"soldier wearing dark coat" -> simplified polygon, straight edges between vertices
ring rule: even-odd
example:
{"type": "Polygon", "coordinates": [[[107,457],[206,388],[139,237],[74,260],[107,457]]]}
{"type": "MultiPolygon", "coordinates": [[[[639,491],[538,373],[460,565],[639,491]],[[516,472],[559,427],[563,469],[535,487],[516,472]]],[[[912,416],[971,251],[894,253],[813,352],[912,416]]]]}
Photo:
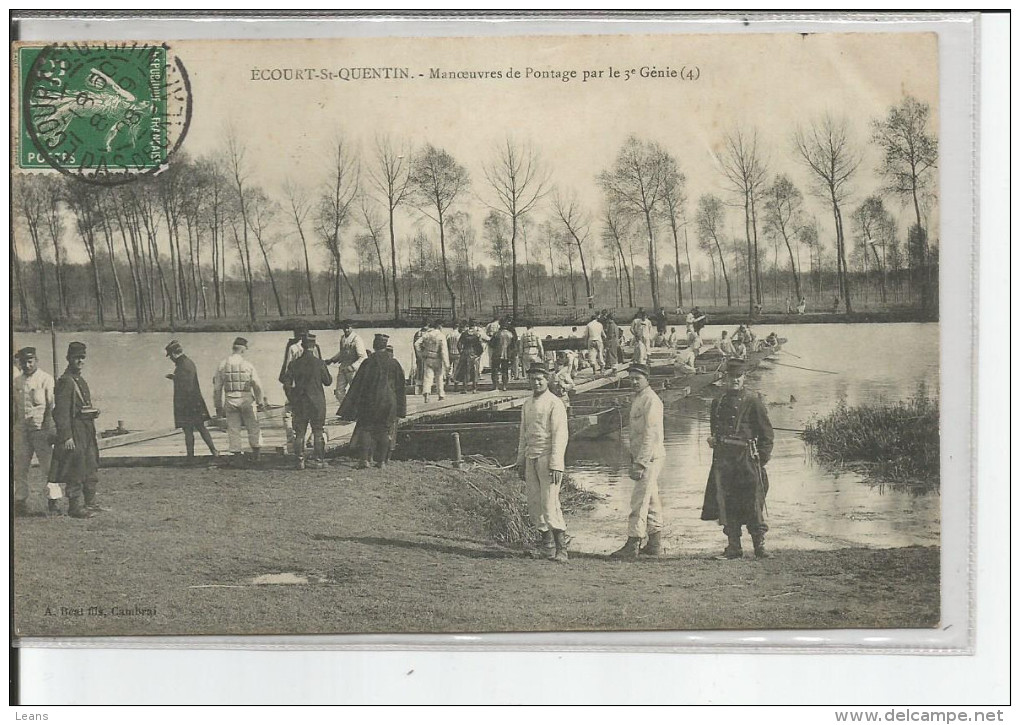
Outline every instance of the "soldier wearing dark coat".
{"type": "Polygon", "coordinates": [[[756,558],[768,558],[763,542],[768,528],[764,514],[765,497],[770,484],[764,467],[771,457],[774,438],[773,429],[765,406],[758,395],[744,390],[745,364],[742,360],[729,360],[727,364],[724,393],[713,402],[711,410],[711,434],[708,441],[714,452],[712,466],[706,488],[701,516],[702,520],[718,520],[729,541],[722,558],[731,559],[742,558],[741,537],[742,526],[746,526],[751,536],[756,558]]]}
{"type": "Polygon", "coordinates": [[[209,412],[201,392],[197,369],[193,361],[185,355],[182,345],[174,339],[166,347],[166,355],[175,363],[175,371],[165,376],[173,382],[174,427],[183,429],[188,462],[194,460],[195,444],[195,432],[197,431],[213,456],[219,455],[211,436],[206,426],[206,421],[210,419],[209,412]]]}
{"type": "Polygon", "coordinates": [[[370,459],[375,460],[377,466],[381,468],[385,466],[396,438],[396,419],[406,416],[406,395],[403,369],[387,349],[388,335],[377,334],[373,342],[374,352],[360,366],[342,403],[339,414],[342,419],[357,421],[351,445],[359,454],[359,469],[368,467],[370,459]]]}
{"type": "Polygon", "coordinates": [[[86,357],[86,344],[79,342],[71,342],[67,352],[68,366],[55,384],[53,417],[56,427],[56,440],[48,478],[49,482],[64,484],[69,502],[68,514],[75,518],[89,518],[102,509],[97,502],[98,466],[99,455],[95,421],[100,412],[92,406],[90,389],[82,374],[86,357]]]}
{"type": "Polygon", "coordinates": [[[293,415],[293,428],[295,436],[295,449],[298,460],[297,466],[300,470],[305,468],[304,442],[307,428],[311,426],[314,442],[314,458],[311,463],[312,467],[319,468],[323,467],[325,450],[324,427],[326,408],[324,388],[332,385],[333,379],[324,361],[319,357],[315,334],[306,334],[302,340],[303,354],[288,365],[283,374],[283,385],[290,391],[288,396],[293,415]]]}

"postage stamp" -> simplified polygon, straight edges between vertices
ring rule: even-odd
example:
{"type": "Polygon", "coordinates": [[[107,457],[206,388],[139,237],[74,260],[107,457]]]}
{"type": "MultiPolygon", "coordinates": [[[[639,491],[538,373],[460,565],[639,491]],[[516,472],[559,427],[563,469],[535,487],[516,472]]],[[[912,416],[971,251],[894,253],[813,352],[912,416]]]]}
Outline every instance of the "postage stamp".
{"type": "Polygon", "coordinates": [[[22,111],[18,136],[18,165],[22,170],[53,169],[97,184],[116,184],[162,169],[186,133],[190,112],[190,90],[184,67],[165,44],[96,44],[59,44],[18,48],[17,60],[21,82],[22,111]]]}

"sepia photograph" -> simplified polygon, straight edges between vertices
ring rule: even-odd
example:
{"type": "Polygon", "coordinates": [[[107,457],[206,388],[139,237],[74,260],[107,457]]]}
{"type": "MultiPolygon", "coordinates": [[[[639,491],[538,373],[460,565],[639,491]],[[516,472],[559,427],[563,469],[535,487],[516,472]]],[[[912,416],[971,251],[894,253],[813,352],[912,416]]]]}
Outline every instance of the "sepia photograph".
{"type": "Polygon", "coordinates": [[[11,324],[12,615],[15,638],[792,630],[935,630],[943,625],[943,561],[940,290],[940,47],[934,32],[658,34],[20,42],[11,44],[11,324]]]}

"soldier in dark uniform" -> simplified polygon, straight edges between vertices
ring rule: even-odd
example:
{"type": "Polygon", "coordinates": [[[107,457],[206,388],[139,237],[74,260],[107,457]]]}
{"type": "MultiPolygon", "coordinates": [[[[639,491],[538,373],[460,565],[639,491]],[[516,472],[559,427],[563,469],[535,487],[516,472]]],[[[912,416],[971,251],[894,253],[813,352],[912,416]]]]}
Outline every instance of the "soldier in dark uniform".
{"type": "Polygon", "coordinates": [[[173,340],[165,348],[166,354],[175,364],[175,371],[165,376],[173,382],[173,406],[175,427],[183,429],[185,440],[187,463],[193,462],[195,455],[195,432],[199,434],[213,456],[219,455],[212,438],[206,426],[206,422],[210,417],[206,404],[202,395],[196,366],[192,360],[186,356],[183,347],[179,341],[173,340]]]}
{"type": "Polygon", "coordinates": [[[311,426],[314,442],[314,458],[309,465],[314,468],[321,468],[325,465],[324,458],[325,450],[324,427],[326,408],[324,388],[332,385],[333,379],[325,363],[319,355],[315,335],[307,332],[302,339],[303,354],[288,365],[282,376],[282,382],[289,391],[288,396],[293,415],[293,427],[298,470],[303,470],[305,466],[305,438],[307,427],[311,426]]]}
{"type": "Polygon", "coordinates": [[[358,468],[367,468],[371,459],[375,460],[378,467],[383,468],[388,461],[395,440],[397,419],[406,416],[406,395],[403,369],[388,350],[388,335],[376,334],[373,343],[373,352],[359,367],[346,396],[341,404],[339,414],[342,419],[357,421],[351,444],[359,457],[358,468]]]}
{"type": "Polygon", "coordinates": [[[56,426],[56,439],[48,480],[52,483],[65,484],[69,502],[68,515],[75,518],[89,518],[99,511],[106,510],[99,506],[96,497],[99,455],[95,421],[100,412],[92,406],[90,389],[82,374],[86,356],[86,344],[79,342],[70,342],[67,353],[68,366],[55,385],[54,421],[56,426]]]}
{"type": "Polygon", "coordinates": [[[701,520],[719,520],[728,539],[722,558],[733,559],[742,558],[741,537],[742,526],[746,526],[751,536],[756,558],[768,558],[763,541],[768,528],[764,516],[764,506],[769,484],[765,468],[773,448],[773,429],[765,406],[758,395],[744,390],[745,364],[743,360],[728,360],[724,393],[713,402],[711,410],[711,434],[707,441],[714,451],[713,462],[705,492],[701,520]]]}

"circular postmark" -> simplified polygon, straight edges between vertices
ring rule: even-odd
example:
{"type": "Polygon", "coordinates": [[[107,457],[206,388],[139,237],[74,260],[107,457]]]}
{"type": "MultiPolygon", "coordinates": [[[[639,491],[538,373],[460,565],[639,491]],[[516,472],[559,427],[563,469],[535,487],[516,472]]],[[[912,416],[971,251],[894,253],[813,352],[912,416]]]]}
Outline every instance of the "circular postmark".
{"type": "Polygon", "coordinates": [[[121,184],[162,171],[187,134],[192,110],[191,88],[184,65],[168,45],[136,43],[80,43],[46,45],[22,60],[30,63],[22,95],[22,116],[29,156],[44,166],[89,183],[111,186],[121,184]]]}

